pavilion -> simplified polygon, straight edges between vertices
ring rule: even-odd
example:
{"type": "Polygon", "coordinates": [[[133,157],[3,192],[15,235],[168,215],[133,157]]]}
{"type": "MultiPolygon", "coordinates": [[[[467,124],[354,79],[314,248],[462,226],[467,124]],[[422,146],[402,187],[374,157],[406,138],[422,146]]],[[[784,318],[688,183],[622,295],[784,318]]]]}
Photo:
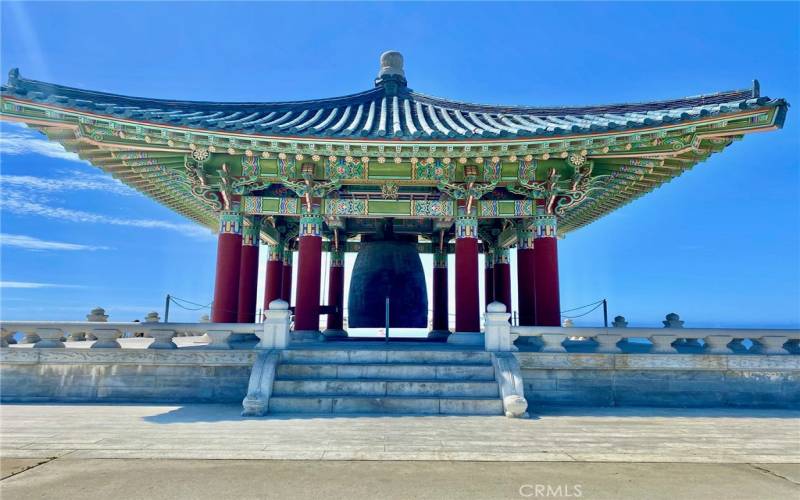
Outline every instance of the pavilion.
{"type": "Polygon", "coordinates": [[[255,323],[259,245],[269,245],[263,307],[277,299],[290,300],[293,271],[298,275],[294,309],[296,339],[318,337],[321,315],[327,315],[326,338],[343,337],[344,252],[361,252],[354,272],[362,273],[359,288],[350,290],[351,309],[361,303],[358,324],[377,327],[375,306],[390,295],[392,327],[428,314],[424,281],[413,259],[420,253],[434,253],[431,336],[457,343],[480,343],[479,252],[485,253],[485,302],[498,301],[511,311],[510,250],[517,251],[519,325],[559,326],[560,317],[557,239],[642,196],[750,133],[781,128],[789,105],[784,100],[761,97],[757,81],[751,88],[663,101],[592,106],[552,107],[502,106],[465,103],[425,95],[409,89],[399,52],[385,52],[373,89],[341,97],[295,102],[198,102],[132,97],[79,89],[22,78],[14,69],[0,92],[1,118],[25,123],[142,193],[219,234],[212,321],[255,323]],[[455,332],[449,333],[447,255],[455,253],[455,332]],[[321,273],[329,272],[327,304],[320,304],[321,273]],[[322,270],[322,251],[330,252],[330,269],[322,270]]]}

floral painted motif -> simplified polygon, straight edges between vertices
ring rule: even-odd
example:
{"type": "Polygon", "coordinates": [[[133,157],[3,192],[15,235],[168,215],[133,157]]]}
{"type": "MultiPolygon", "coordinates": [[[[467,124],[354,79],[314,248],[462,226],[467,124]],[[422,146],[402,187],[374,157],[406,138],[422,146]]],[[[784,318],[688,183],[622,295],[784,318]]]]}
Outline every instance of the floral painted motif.
{"type": "Polygon", "coordinates": [[[284,197],[280,199],[279,210],[279,214],[294,215],[298,213],[299,199],[292,197],[284,197]]]}
{"type": "Polygon", "coordinates": [[[523,200],[515,200],[515,216],[529,216],[535,214],[535,201],[530,199],[523,200]]]}
{"type": "Polygon", "coordinates": [[[539,166],[537,160],[533,160],[527,161],[524,159],[520,159],[518,167],[518,178],[522,180],[531,181],[535,179],[536,168],[539,166]]]}
{"type": "Polygon", "coordinates": [[[496,181],[500,180],[501,176],[501,169],[502,165],[498,157],[498,161],[487,161],[485,162],[483,171],[484,175],[484,180],[489,181],[496,181]]]}
{"type": "Polygon", "coordinates": [[[414,171],[415,179],[426,180],[436,180],[438,181],[452,178],[454,172],[455,166],[453,163],[446,164],[439,160],[432,161],[426,160],[417,162],[414,171]]]}
{"type": "Polygon", "coordinates": [[[364,177],[364,164],[359,160],[352,157],[350,162],[345,158],[341,158],[332,163],[328,158],[325,163],[325,174],[328,179],[358,179],[364,177]]]}
{"type": "Polygon", "coordinates": [[[412,203],[412,211],[411,215],[420,216],[445,217],[452,216],[453,212],[453,202],[450,200],[414,200],[412,203]]]}
{"type": "Polygon", "coordinates": [[[296,160],[293,158],[281,159],[283,158],[278,158],[278,168],[279,176],[283,178],[292,178],[296,177],[296,160]]]}
{"type": "Polygon", "coordinates": [[[252,156],[242,155],[241,159],[242,173],[243,176],[249,177],[258,176],[260,169],[259,162],[259,158],[256,156],[252,156]]]}
{"type": "Polygon", "coordinates": [[[484,217],[499,217],[498,200],[485,200],[478,203],[479,211],[479,216],[484,217]]]}
{"type": "Polygon", "coordinates": [[[325,214],[333,216],[363,215],[367,215],[367,205],[366,200],[354,199],[329,199],[325,201],[325,214]]]}

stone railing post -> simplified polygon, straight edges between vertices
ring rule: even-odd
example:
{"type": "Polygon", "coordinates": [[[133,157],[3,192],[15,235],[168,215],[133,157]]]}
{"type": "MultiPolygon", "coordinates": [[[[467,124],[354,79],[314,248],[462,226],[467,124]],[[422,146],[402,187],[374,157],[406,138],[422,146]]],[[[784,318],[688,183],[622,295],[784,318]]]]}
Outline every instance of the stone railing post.
{"type": "Polygon", "coordinates": [[[768,354],[772,355],[779,354],[789,354],[788,350],[784,349],[784,345],[789,339],[785,336],[763,336],[756,339],[759,345],[758,353],[763,354],[768,354]]]}
{"type": "Polygon", "coordinates": [[[149,332],[154,341],[148,346],[148,349],[177,349],[177,345],[172,340],[175,335],[175,331],[168,329],[151,329],[149,332]]]}
{"type": "MultiPolygon", "coordinates": [[[[664,324],[664,328],[675,329],[682,329],[685,322],[681,320],[678,314],[674,313],[668,313],[662,323],[664,324]]],[[[694,338],[684,338],[678,337],[676,340],[676,345],[680,344],[680,345],[688,347],[699,347],[700,345],[698,339],[694,338]]]]}
{"type": "Polygon", "coordinates": [[[121,345],[115,340],[121,336],[120,330],[115,328],[92,328],[91,335],[97,340],[89,348],[121,348],[121,345]]]}
{"type": "Polygon", "coordinates": [[[727,347],[733,340],[733,336],[719,335],[710,335],[703,338],[706,346],[706,352],[712,354],[730,354],[732,351],[727,347]]]}
{"type": "Polygon", "coordinates": [[[288,308],[289,306],[287,302],[280,299],[276,299],[269,303],[269,308],[266,312],[264,321],[262,324],[262,329],[255,331],[260,340],[256,347],[259,349],[285,349],[289,346],[290,333],[289,331],[291,314],[288,308]]]}
{"type": "Polygon", "coordinates": [[[620,335],[609,333],[605,333],[595,336],[594,338],[598,345],[597,348],[597,352],[602,353],[619,353],[623,351],[617,345],[622,338],[622,335],[620,335]]]}
{"type": "Polygon", "coordinates": [[[210,342],[204,347],[207,349],[232,349],[230,342],[232,331],[228,330],[209,330],[205,332],[210,342]]]}
{"type": "Polygon", "coordinates": [[[497,352],[517,351],[514,342],[519,335],[512,334],[509,321],[511,314],[506,311],[506,306],[500,302],[494,301],[487,306],[485,317],[485,329],[484,342],[486,351],[497,352]]]}
{"type": "Polygon", "coordinates": [[[566,340],[567,336],[566,334],[554,334],[549,333],[545,334],[541,334],[540,337],[543,343],[542,347],[541,352],[556,353],[561,353],[566,352],[566,348],[563,346],[563,342],[566,340]]]}
{"type": "Polygon", "coordinates": [[[65,344],[61,340],[63,337],[63,331],[59,328],[36,328],[36,334],[39,339],[33,346],[35,348],[64,348],[65,344]]]}
{"type": "Polygon", "coordinates": [[[34,344],[40,340],[38,335],[33,328],[20,331],[23,335],[19,342],[21,344],[34,344]]]}
{"type": "Polygon", "coordinates": [[[13,336],[15,332],[4,328],[0,328],[0,347],[7,347],[11,344],[15,344],[17,343],[13,336]]]}
{"type": "Polygon", "coordinates": [[[657,334],[649,337],[649,339],[653,345],[649,353],[666,354],[671,354],[677,352],[673,346],[673,343],[677,340],[677,336],[672,334],[657,334]]]}

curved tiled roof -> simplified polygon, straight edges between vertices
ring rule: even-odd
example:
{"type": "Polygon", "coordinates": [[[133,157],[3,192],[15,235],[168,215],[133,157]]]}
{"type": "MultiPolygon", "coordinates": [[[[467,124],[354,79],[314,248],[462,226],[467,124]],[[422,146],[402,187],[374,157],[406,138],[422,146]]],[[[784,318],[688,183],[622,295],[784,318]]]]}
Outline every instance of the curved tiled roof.
{"type": "Polygon", "coordinates": [[[374,89],[359,93],[335,98],[288,102],[249,102],[233,103],[168,100],[133,97],[85,90],[21,78],[17,70],[12,70],[7,84],[0,89],[3,95],[96,114],[149,122],[154,124],[272,136],[338,138],[450,139],[457,140],[498,137],[521,138],[632,129],[695,119],[716,114],[763,106],[771,101],[758,95],[758,87],[679,99],[644,103],[573,107],[541,107],[481,105],[447,100],[420,94],[405,87],[385,85],[379,78],[374,89]]]}

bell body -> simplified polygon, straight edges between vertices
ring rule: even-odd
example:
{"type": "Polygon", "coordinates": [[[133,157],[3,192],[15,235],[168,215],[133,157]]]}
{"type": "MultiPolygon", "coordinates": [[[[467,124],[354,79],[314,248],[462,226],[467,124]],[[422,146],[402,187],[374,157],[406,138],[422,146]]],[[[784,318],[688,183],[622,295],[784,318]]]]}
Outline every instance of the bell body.
{"type": "Polygon", "coordinates": [[[348,324],[350,328],[381,328],[385,326],[386,298],[389,297],[390,320],[389,326],[395,328],[427,328],[428,302],[424,272],[415,242],[408,239],[397,237],[392,239],[363,242],[355,262],[350,283],[348,302],[348,324]]]}

